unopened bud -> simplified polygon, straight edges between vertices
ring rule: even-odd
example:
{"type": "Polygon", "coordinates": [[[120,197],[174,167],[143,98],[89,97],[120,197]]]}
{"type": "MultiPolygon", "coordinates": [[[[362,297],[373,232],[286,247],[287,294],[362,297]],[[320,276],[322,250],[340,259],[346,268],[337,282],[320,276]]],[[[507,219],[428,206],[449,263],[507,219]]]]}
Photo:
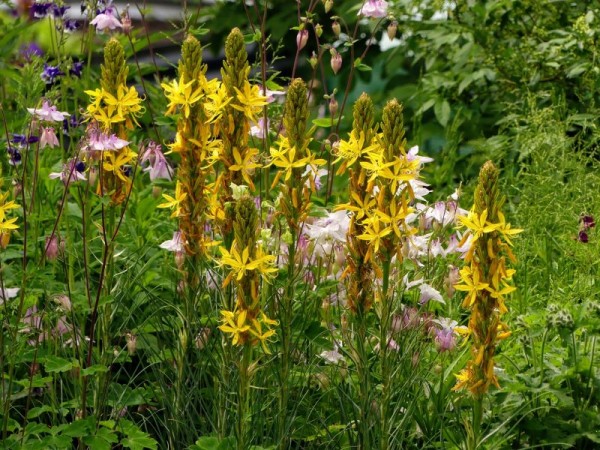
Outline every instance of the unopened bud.
{"type": "Polygon", "coordinates": [[[128,8],[126,8],[121,17],[122,29],[124,34],[128,36],[130,35],[132,28],[132,23],[128,10],[128,8]]]}
{"type": "Polygon", "coordinates": [[[398,22],[396,21],[394,21],[390,23],[387,28],[387,34],[390,40],[393,40],[395,37],[397,32],[398,26],[398,22]]]}
{"type": "Polygon", "coordinates": [[[325,13],[329,13],[333,6],[333,0],[325,0],[324,3],[324,7],[325,13]]]}
{"type": "Polygon", "coordinates": [[[299,50],[302,50],[306,45],[308,41],[309,33],[308,35],[308,30],[304,29],[298,32],[296,39],[297,46],[299,50]]]}
{"type": "Polygon", "coordinates": [[[315,69],[318,63],[318,59],[316,54],[313,50],[312,56],[309,58],[309,62],[313,70],[314,69],[315,69]]]}
{"type": "Polygon", "coordinates": [[[318,36],[316,37],[321,37],[322,33],[323,33],[323,29],[321,24],[317,24],[316,26],[315,24],[315,34],[318,36]]]}
{"type": "Polygon", "coordinates": [[[331,52],[331,66],[334,73],[335,74],[337,74],[341,68],[342,64],[342,57],[340,53],[336,50],[332,48],[330,52],[331,52]]]}
{"type": "Polygon", "coordinates": [[[329,110],[332,117],[336,117],[338,110],[338,103],[335,98],[335,97],[332,96],[330,99],[329,104],[329,110]]]}
{"type": "Polygon", "coordinates": [[[341,32],[341,28],[339,22],[335,21],[334,21],[332,25],[332,30],[335,36],[338,38],[341,32]]]}
{"type": "Polygon", "coordinates": [[[126,333],[126,345],[128,353],[130,356],[134,354],[136,350],[137,346],[137,336],[134,334],[130,332],[126,333]]]}
{"type": "Polygon", "coordinates": [[[10,241],[10,233],[5,231],[4,230],[1,234],[0,232],[0,248],[5,249],[6,249],[10,241]]]}
{"type": "Polygon", "coordinates": [[[46,238],[45,243],[45,255],[47,260],[51,261],[55,260],[58,256],[59,252],[59,244],[58,235],[54,234],[46,238]]]}

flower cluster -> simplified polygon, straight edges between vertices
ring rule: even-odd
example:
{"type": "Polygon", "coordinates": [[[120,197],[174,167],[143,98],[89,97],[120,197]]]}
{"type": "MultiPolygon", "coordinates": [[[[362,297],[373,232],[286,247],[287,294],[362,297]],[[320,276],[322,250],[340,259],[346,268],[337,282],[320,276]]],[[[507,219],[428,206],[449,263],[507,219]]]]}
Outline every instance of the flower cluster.
{"type": "Polygon", "coordinates": [[[466,388],[475,395],[483,395],[492,384],[499,386],[494,371],[494,354],[498,342],[510,335],[507,327],[501,320],[501,316],[508,311],[505,305],[506,296],[517,289],[510,283],[516,271],[507,267],[506,263],[507,259],[515,263],[515,258],[511,250],[511,237],[521,232],[521,229],[514,229],[507,223],[501,209],[505,199],[498,194],[498,170],[489,160],[481,169],[473,208],[467,216],[460,217],[459,221],[467,230],[462,241],[471,240],[470,250],[465,254],[465,265],[460,271],[460,284],[455,285],[455,289],[466,293],[462,306],[471,311],[468,327],[457,327],[456,330],[470,339],[472,358],[458,375],[455,390],[466,388]]]}

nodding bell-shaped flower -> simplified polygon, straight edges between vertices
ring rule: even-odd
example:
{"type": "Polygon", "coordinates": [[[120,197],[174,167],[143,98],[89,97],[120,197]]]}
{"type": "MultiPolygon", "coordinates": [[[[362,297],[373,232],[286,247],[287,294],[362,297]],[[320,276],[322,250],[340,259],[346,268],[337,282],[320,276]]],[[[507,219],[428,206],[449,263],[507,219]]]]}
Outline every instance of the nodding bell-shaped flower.
{"type": "Polygon", "coordinates": [[[303,29],[298,32],[296,39],[298,50],[302,50],[306,45],[307,44],[309,35],[308,30],[304,29],[303,29]]]}
{"type": "Polygon", "coordinates": [[[357,14],[365,17],[376,18],[383,18],[387,16],[388,3],[384,0],[367,0],[357,14]]]}
{"type": "Polygon", "coordinates": [[[338,73],[342,66],[342,57],[340,53],[336,50],[332,48],[331,51],[331,67],[335,75],[336,74],[338,73]]]}

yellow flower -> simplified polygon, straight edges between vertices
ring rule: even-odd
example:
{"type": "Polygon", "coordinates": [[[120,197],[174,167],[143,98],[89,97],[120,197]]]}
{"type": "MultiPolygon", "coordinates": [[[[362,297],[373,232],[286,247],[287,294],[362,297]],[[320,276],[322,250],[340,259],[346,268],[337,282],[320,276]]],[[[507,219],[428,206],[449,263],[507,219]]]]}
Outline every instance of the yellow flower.
{"type": "Polygon", "coordinates": [[[376,213],[380,221],[387,225],[391,225],[394,231],[398,238],[401,238],[402,236],[399,225],[401,224],[408,215],[414,211],[413,207],[409,207],[404,198],[401,202],[399,206],[394,198],[392,199],[389,205],[389,214],[379,210],[376,210],[375,214],[376,213]]]}
{"type": "Polygon", "coordinates": [[[174,113],[179,105],[183,108],[184,117],[188,119],[190,112],[190,107],[201,99],[203,94],[200,87],[193,92],[192,91],[192,86],[195,80],[191,80],[187,83],[184,83],[183,79],[183,75],[181,75],[179,81],[173,80],[170,84],[162,83],[161,86],[164,90],[165,94],[169,101],[168,108],[166,112],[167,115],[174,113]]]}
{"type": "Polygon", "coordinates": [[[369,220],[365,232],[357,237],[362,240],[368,241],[370,246],[369,251],[366,260],[368,260],[372,253],[372,249],[376,254],[379,250],[379,247],[383,238],[388,235],[393,231],[391,227],[386,227],[382,228],[381,225],[382,222],[376,218],[373,220],[369,220]]]}
{"type": "Polygon", "coordinates": [[[270,319],[261,311],[261,320],[252,319],[253,328],[250,328],[250,332],[254,337],[258,339],[263,349],[266,354],[271,354],[266,345],[267,340],[276,333],[275,330],[268,328],[268,325],[277,325],[278,322],[270,319]],[[263,333],[262,329],[262,325],[267,325],[267,330],[263,333]]]}
{"type": "Polygon", "coordinates": [[[234,87],[238,98],[230,105],[235,109],[244,113],[247,119],[254,122],[258,122],[255,113],[259,112],[263,106],[267,105],[266,97],[260,94],[259,86],[253,86],[246,80],[244,83],[243,90],[234,87]]]}
{"type": "Polygon", "coordinates": [[[0,194],[0,221],[3,221],[5,219],[7,210],[19,208],[19,205],[17,204],[13,201],[6,202],[7,199],[9,195],[9,192],[7,192],[3,194],[0,194]]]}
{"type": "Polygon", "coordinates": [[[167,201],[166,203],[163,203],[157,206],[159,208],[169,208],[174,210],[170,217],[179,217],[181,214],[181,204],[183,200],[187,197],[187,193],[182,191],[182,186],[178,180],[176,187],[175,197],[172,197],[167,194],[161,194],[167,201]]]}
{"type": "Polygon", "coordinates": [[[14,223],[19,219],[15,217],[15,218],[10,219],[6,220],[2,220],[0,223],[0,232],[4,233],[6,229],[7,230],[12,230],[17,229],[20,227],[14,223]]]}
{"type": "Polygon", "coordinates": [[[130,182],[130,179],[125,176],[124,166],[132,161],[136,155],[134,152],[128,151],[124,151],[116,155],[112,152],[105,152],[105,159],[103,162],[103,168],[105,171],[112,172],[119,178],[126,183],[130,182]]]}
{"type": "Polygon", "coordinates": [[[116,111],[118,117],[131,117],[136,124],[139,125],[135,119],[136,115],[139,115],[142,111],[141,100],[139,97],[137,92],[134,87],[127,87],[123,85],[119,85],[117,91],[117,98],[105,91],[104,99],[104,103],[108,106],[108,111],[116,111]]]}
{"type": "Polygon", "coordinates": [[[489,283],[483,283],[480,281],[481,277],[480,271],[476,266],[473,272],[469,266],[465,266],[460,272],[461,280],[464,284],[455,285],[454,287],[456,290],[468,292],[468,293],[463,302],[462,307],[469,308],[475,303],[479,291],[485,290],[489,287],[489,283]]]}
{"type": "Polygon", "coordinates": [[[511,225],[506,223],[505,217],[502,212],[498,211],[498,217],[500,221],[496,226],[498,231],[504,236],[505,242],[512,247],[512,243],[509,236],[515,235],[520,233],[524,231],[523,229],[511,229],[511,225]]]}
{"type": "Polygon", "coordinates": [[[250,325],[245,324],[246,320],[247,312],[248,311],[244,310],[237,312],[237,317],[235,312],[225,310],[221,311],[223,324],[218,327],[222,332],[231,334],[233,345],[243,344],[243,334],[250,330],[250,325]]]}
{"type": "Polygon", "coordinates": [[[458,218],[461,224],[467,227],[471,232],[472,237],[471,246],[473,249],[475,246],[475,242],[484,234],[497,230],[500,224],[492,224],[487,221],[487,216],[488,212],[486,208],[480,216],[472,209],[467,216],[459,216],[458,218]]]}
{"type": "Polygon", "coordinates": [[[289,142],[287,138],[282,137],[279,141],[279,150],[271,147],[270,152],[272,158],[270,165],[274,165],[280,169],[273,182],[272,186],[276,185],[283,173],[284,175],[284,181],[288,181],[291,177],[294,168],[304,168],[308,162],[308,158],[303,158],[296,161],[296,155],[297,151],[295,147],[290,147],[289,142]]]}
{"type": "Polygon", "coordinates": [[[256,157],[259,153],[258,149],[254,148],[247,148],[243,158],[242,157],[237,147],[233,147],[233,154],[235,163],[228,168],[231,172],[240,171],[243,178],[252,190],[254,189],[254,185],[252,181],[251,176],[256,168],[260,167],[260,164],[255,163],[256,157]]]}
{"type": "Polygon", "coordinates": [[[354,216],[356,220],[371,216],[373,210],[376,205],[376,200],[370,194],[366,193],[364,198],[360,197],[359,193],[352,191],[351,196],[353,202],[348,204],[343,204],[337,205],[334,209],[334,211],[344,210],[348,210],[353,212],[356,214],[354,216]]]}
{"type": "Polygon", "coordinates": [[[207,123],[212,123],[221,117],[223,112],[225,108],[229,103],[232,99],[228,96],[226,87],[224,85],[220,84],[218,89],[212,93],[207,96],[208,101],[204,104],[205,109],[207,113],[208,117],[207,123]]]}
{"type": "Polygon", "coordinates": [[[247,271],[252,271],[257,270],[266,277],[278,270],[274,266],[276,258],[271,255],[262,255],[258,249],[256,259],[252,260],[250,258],[249,247],[244,248],[240,255],[235,240],[231,248],[231,252],[222,247],[218,248],[222,256],[218,263],[220,266],[227,266],[231,268],[231,272],[226,278],[223,283],[223,287],[226,287],[234,276],[238,282],[244,277],[247,271]]]}

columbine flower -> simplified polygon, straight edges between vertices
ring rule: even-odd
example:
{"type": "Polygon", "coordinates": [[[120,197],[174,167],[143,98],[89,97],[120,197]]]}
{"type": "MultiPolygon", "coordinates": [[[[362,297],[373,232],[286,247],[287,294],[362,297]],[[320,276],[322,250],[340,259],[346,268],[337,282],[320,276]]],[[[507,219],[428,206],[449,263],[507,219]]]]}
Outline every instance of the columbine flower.
{"type": "Polygon", "coordinates": [[[4,304],[5,301],[14,298],[19,294],[20,288],[2,288],[4,289],[0,289],[0,305],[4,304]]]}
{"type": "Polygon", "coordinates": [[[358,14],[365,17],[378,18],[383,18],[387,16],[387,11],[388,5],[387,1],[383,0],[367,0],[363,5],[358,14]]]}
{"type": "Polygon", "coordinates": [[[334,340],[334,346],[333,350],[329,351],[323,351],[319,356],[329,363],[338,365],[340,361],[345,361],[344,355],[340,353],[339,350],[342,346],[340,341],[334,340]]]}
{"type": "Polygon", "coordinates": [[[455,329],[458,324],[457,322],[448,318],[443,318],[431,320],[442,328],[435,328],[435,341],[439,351],[442,352],[446,351],[450,351],[456,346],[456,342],[455,329]]]}
{"type": "Polygon", "coordinates": [[[47,64],[44,64],[44,68],[41,75],[40,75],[46,84],[52,84],[59,76],[63,76],[65,74],[56,66],[51,66],[47,64]]]}
{"type": "Polygon", "coordinates": [[[70,117],[70,114],[67,112],[61,112],[57,110],[56,106],[50,104],[48,101],[44,100],[41,108],[27,108],[28,112],[30,113],[40,120],[48,122],[63,122],[64,119],[70,117]]]}
{"type": "Polygon", "coordinates": [[[44,148],[47,146],[53,148],[60,145],[56,135],[53,127],[43,127],[40,138],[40,148],[44,148]]]}
{"type": "Polygon", "coordinates": [[[172,238],[173,239],[165,241],[159,245],[159,247],[168,251],[175,252],[179,253],[184,251],[184,245],[181,231],[175,231],[172,238]]]}
{"type": "Polygon", "coordinates": [[[285,91],[275,90],[269,90],[269,89],[262,86],[259,86],[260,90],[260,93],[266,98],[266,102],[269,103],[273,103],[276,99],[276,97],[279,97],[285,95],[285,91]]]}
{"type": "Polygon", "coordinates": [[[146,147],[140,150],[141,155],[140,159],[140,163],[142,166],[146,165],[143,172],[149,172],[151,182],[161,177],[170,181],[173,170],[168,163],[163,153],[160,145],[152,141],[150,141],[146,147]]]}
{"type": "Polygon", "coordinates": [[[112,8],[107,8],[104,13],[98,14],[89,24],[96,26],[97,32],[103,33],[105,29],[113,30],[123,27],[119,19],[115,16],[112,8]]]}
{"type": "Polygon", "coordinates": [[[302,177],[309,175],[307,180],[306,180],[305,184],[309,189],[314,182],[314,187],[316,191],[320,190],[322,186],[321,178],[327,175],[328,173],[327,169],[318,169],[311,165],[307,165],[305,171],[302,175],[302,177]]]}
{"type": "Polygon", "coordinates": [[[251,127],[249,132],[251,136],[261,139],[266,139],[269,131],[270,123],[268,119],[263,118],[259,118],[257,124],[251,127]]]}
{"type": "Polygon", "coordinates": [[[119,138],[114,134],[109,135],[96,130],[90,133],[89,142],[89,150],[98,151],[114,151],[122,149],[128,145],[129,145],[129,142],[125,140],[119,138]]]}
{"type": "Polygon", "coordinates": [[[424,304],[428,302],[429,300],[433,300],[442,304],[446,304],[442,296],[439,291],[438,291],[427,283],[422,283],[419,287],[421,293],[419,303],[424,304]]]}
{"type": "Polygon", "coordinates": [[[65,186],[72,182],[83,180],[87,180],[83,172],[85,170],[85,166],[82,161],[72,160],[67,163],[63,165],[63,168],[61,172],[54,172],[49,174],[49,178],[54,179],[61,179],[65,186]]]}
{"type": "Polygon", "coordinates": [[[332,48],[331,51],[331,67],[335,75],[336,74],[338,73],[342,66],[342,57],[340,53],[336,50],[332,48]]]}

